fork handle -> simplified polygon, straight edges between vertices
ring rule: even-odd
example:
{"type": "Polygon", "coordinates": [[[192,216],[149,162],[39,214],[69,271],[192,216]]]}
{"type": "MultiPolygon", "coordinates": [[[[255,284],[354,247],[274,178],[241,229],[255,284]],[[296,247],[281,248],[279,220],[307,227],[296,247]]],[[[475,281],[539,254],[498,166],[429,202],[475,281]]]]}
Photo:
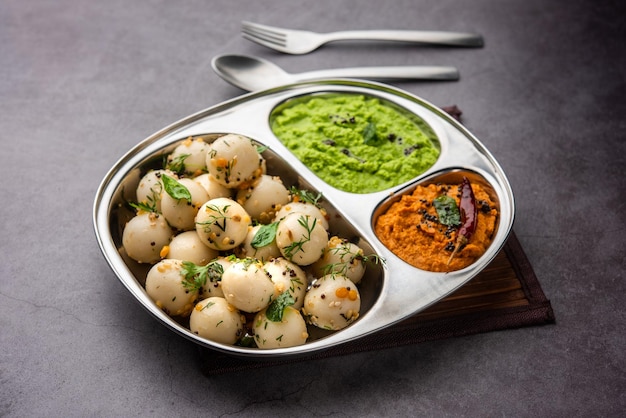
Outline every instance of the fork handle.
{"type": "Polygon", "coordinates": [[[307,81],[312,79],[331,78],[357,78],[377,80],[404,80],[408,79],[413,80],[459,80],[459,71],[455,67],[445,66],[382,66],[378,67],[365,67],[341,68],[312,71],[292,75],[300,81],[307,81]]]}
{"type": "Polygon", "coordinates": [[[478,34],[457,32],[441,31],[423,31],[401,30],[358,30],[354,31],[345,31],[333,32],[325,34],[325,41],[330,42],[342,40],[369,40],[392,41],[407,42],[432,45],[472,47],[482,47],[484,43],[483,37],[478,34]]]}

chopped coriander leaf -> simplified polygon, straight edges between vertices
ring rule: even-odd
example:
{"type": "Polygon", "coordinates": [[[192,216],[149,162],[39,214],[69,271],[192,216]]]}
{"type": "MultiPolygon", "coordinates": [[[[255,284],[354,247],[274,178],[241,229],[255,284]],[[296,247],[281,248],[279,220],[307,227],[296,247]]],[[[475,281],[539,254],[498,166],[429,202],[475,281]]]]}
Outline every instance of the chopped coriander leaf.
{"type": "Polygon", "coordinates": [[[184,261],[182,264],[182,268],[181,273],[184,277],[183,284],[186,288],[192,291],[197,291],[201,288],[206,285],[207,282],[216,282],[220,280],[223,273],[223,266],[216,261],[213,261],[204,266],[200,266],[188,261],[184,261]]]}

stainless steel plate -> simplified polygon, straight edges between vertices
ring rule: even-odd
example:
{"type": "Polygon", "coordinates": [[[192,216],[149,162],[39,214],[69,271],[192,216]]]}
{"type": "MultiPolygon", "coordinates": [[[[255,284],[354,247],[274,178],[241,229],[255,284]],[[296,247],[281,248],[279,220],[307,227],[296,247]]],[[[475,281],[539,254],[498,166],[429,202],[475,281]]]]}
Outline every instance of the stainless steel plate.
{"type": "Polygon", "coordinates": [[[224,102],[183,119],[146,138],[120,159],[105,176],[96,194],[93,212],[94,227],[99,244],[107,261],[119,279],[144,308],[170,329],[198,344],[230,354],[260,359],[307,354],[365,336],[398,322],[428,307],[460,287],[486,267],[502,248],[512,228],[514,217],[514,199],[508,180],[496,160],[474,135],[439,108],[409,93],[383,84],[353,80],[324,80],[290,85],[249,94],[224,102]],[[331,230],[343,236],[357,237],[367,253],[375,253],[386,260],[385,266],[371,266],[361,285],[362,309],[360,318],[346,329],[332,333],[319,332],[312,335],[311,341],[296,347],[267,350],[219,344],[194,335],[184,324],[174,320],[155,305],[142,287],[149,266],[141,265],[125,257],[121,242],[122,227],[132,214],[124,208],[124,201],[133,200],[136,186],[143,172],[175,147],[181,141],[190,136],[202,136],[209,140],[225,133],[235,133],[247,136],[270,148],[266,153],[268,169],[286,178],[288,182],[322,192],[331,216],[331,230]],[[330,92],[355,93],[374,96],[401,106],[421,118],[432,127],[440,141],[441,155],[430,169],[408,182],[384,191],[364,195],[343,192],[328,185],[309,170],[275,137],[270,128],[269,120],[272,110],[287,100],[305,95],[330,92]],[[471,181],[480,182],[490,193],[499,206],[499,220],[492,244],[480,259],[465,269],[447,273],[435,273],[414,268],[390,252],[377,238],[373,231],[374,220],[389,204],[421,183],[435,181],[457,181],[461,174],[469,176],[471,181]]]}

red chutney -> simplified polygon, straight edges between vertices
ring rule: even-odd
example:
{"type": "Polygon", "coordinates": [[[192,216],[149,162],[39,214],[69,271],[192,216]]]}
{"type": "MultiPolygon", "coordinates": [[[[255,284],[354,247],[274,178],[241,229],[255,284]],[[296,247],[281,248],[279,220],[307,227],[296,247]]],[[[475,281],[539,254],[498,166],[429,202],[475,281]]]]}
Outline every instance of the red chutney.
{"type": "Polygon", "coordinates": [[[472,264],[483,254],[491,243],[496,226],[498,215],[497,205],[493,202],[485,190],[479,184],[471,183],[478,211],[476,229],[468,243],[450,259],[456,242],[459,228],[441,224],[432,201],[440,195],[449,195],[459,204],[460,194],[459,184],[432,184],[424,186],[418,186],[412,194],[403,196],[400,200],[392,204],[387,211],[378,217],[375,226],[375,232],[379,239],[396,255],[411,265],[424,270],[439,272],[459,270],[472,264]]]}

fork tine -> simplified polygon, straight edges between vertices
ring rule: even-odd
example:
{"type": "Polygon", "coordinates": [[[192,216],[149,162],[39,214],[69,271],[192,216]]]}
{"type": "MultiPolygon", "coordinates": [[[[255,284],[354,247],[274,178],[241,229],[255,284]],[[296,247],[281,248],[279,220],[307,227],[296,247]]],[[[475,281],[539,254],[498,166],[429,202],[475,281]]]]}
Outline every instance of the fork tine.
{"type": "Polygon", "coordinates": [[[242,29],[254,33],[262,33],[268,36],[272,36],[285,38],[286,34],[284,30],[280,28],[256,23],[247,21],[242,21],[242,29]]]}
{"type": "Polygon", "coordinates": [[[250,35],[246,33],[242,33],[242,37],[246,39],[266,47],[283,52],[285,52],[286,51],[284,45],[279,44],[274,42],[265,40],[260,38],[256,36],[250,35]]]}
{"type": "Polygon", "coordinates": [[[277,36],[272,34],[268,34],[261,32],[257,32],[253,30],[249,30],[248,28],[242,28],[242,33],[247,35],[250,37],[259,39],[279,45],[286,46],[286,36],[277,36]]]}

